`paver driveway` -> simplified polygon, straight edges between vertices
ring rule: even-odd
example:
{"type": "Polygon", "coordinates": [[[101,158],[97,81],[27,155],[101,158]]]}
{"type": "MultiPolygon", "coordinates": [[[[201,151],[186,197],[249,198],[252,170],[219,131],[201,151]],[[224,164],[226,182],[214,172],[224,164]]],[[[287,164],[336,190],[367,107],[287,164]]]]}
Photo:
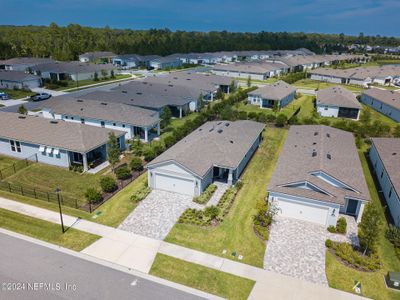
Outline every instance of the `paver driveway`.
{"type": "Polygon", "coordinates": [[[185,195],[158,190],[152,190],[151,192],[120,225],[118,229],[129,231],[134,233],[161,240],[165,238],[185,209],[190,208],[203,208],[192,201],[193,197],[185,195]]]}
{"type": "Polygon", "coordinates": [[[325,242],[328,238],[334,241],[347,242],[351,242],[358,245],[358,238],[356,237],[357,227],[354,218],[345,215],[348,225],[348,231],[346,235],[334,234],[329,233],[324,226],[312,223],[284,217],[276,216],[272,225],[269,239],[267,243],[267,248],[264,260],[264,269],[320,284],[327,285],[327,280],[325,272],[325,242]]]}

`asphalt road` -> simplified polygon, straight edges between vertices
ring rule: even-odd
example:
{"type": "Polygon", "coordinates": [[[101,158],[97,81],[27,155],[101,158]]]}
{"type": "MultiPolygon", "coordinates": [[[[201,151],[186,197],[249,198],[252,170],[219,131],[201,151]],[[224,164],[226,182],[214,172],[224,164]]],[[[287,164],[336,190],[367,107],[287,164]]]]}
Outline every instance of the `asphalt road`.
{"type": "Polygon", "coordinates": [[[143,300],[150,299],[172,299],[176,300],[187,299],[204,299],[197,296],[145,279],[91,262],[36,244],[0,233],[0,299],[6,299],[10,300],[17,299],[41,300],[46,299],[112,299],[119,300],[127,299],[134,300],[139,299],[143,300]],[[18,287],[26,290],[12,291],[6,289],[14,289],[18,287]],[[38,286],[45,283],[47,284],[46,288],[38,286]]]}

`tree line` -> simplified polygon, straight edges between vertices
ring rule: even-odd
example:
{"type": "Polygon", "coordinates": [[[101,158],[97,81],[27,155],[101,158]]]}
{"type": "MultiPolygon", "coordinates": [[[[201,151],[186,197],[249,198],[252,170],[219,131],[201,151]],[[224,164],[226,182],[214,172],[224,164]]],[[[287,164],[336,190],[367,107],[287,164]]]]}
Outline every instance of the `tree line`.
{"type": "Polygon", "coordinates": [[[267,32],[263,31],[258,33],[221,31],[217,32],[173,31],[166,29],[139,30],[83,27],[77,24],[71,24],[67,26],[59,26],[54,22],[47,26],[0,26],[0,59],[23,56],[44,57],[51,57],[57,60],[76,60],[79,54],[90,51],[110,51],[120,54],[135,53],[145,55],[151,54],[166,55],[174,53],[205,52],[241,50],[269,50],[306,48],[318,53],[341,50],[342,45],[356,43],[367,43],[373,45],[378,44],[391,46],[400,45],[400,38],[375,36],[347,36],[343,34],[327,34],[275,32],[267,32]]]}

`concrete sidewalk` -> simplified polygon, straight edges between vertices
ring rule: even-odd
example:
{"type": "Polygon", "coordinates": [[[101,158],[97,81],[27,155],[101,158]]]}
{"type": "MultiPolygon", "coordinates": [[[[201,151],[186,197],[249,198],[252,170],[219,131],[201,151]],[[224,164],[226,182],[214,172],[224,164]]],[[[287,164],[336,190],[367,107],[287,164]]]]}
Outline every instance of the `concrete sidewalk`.
{"type": "MultiPolygon", "coordinates": [[[[251,299],[322,299],[326,300],[333,299],[361,299],[361,297],[334,289],[293,278],[241,263],[225,258],[216,256],[162,241],[157,240],[121,230],[96,223],[64,215],[64,225],[103,237],[81,252],[93,257],[143,272],[148,273],[153,263],[156,254],[160,253],[217,270],[257,281],[250,296],[251,299]]],[[[59,214],[55,212],[0,197],[0,208],[12,211],[58,224],[60,223],[59,214]]]]}

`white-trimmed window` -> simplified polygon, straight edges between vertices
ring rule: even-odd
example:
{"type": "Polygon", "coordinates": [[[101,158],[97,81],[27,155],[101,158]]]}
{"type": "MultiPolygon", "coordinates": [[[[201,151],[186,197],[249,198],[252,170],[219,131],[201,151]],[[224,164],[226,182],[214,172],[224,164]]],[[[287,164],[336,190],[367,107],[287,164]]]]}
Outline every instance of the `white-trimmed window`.
{"type": "Polygon", "coordinates": [[[10,139],[10,144],[11,150],[12,152],[16,152],[20,153],[21,151],[21,146],[19,141],[11,140],[10,139]]]}

